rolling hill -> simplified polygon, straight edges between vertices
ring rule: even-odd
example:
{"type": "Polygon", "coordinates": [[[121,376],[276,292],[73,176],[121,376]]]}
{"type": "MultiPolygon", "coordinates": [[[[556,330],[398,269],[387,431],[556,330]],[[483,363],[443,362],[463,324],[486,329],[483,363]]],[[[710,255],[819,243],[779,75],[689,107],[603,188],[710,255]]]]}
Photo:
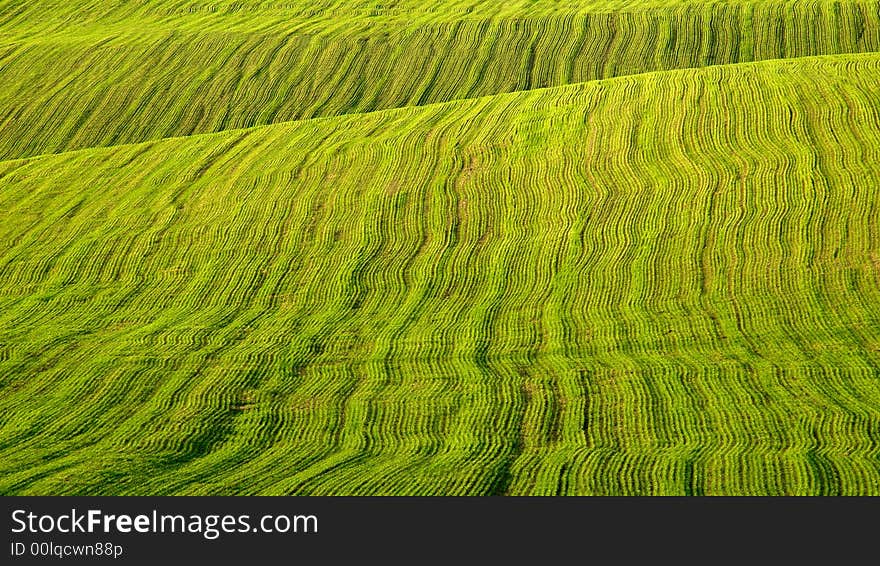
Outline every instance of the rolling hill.
{"type": "Polygon", "coordinates": [[[230,1],[206,3],[160,1],[0,0],[0,160],[89,147],[114,145],[311,118],[418,105],[575,83],[653,71],[816,55],[880,51],[880,15],[876,1],[814,2],[779,0],[754,2],[615,2],[603,0],[491,2],[405,1],[379,8],[374,2],[312,2],[296,4],[230,1]]]}
{"type": "Polygon", "coordinates": [[[877,2],[519,2],[486,2],[314,3],[309,10],[270,3],[92,2],[0,2],[0,389],[0,494],[879,494],[880,488],[880,42],[877,2]]]}

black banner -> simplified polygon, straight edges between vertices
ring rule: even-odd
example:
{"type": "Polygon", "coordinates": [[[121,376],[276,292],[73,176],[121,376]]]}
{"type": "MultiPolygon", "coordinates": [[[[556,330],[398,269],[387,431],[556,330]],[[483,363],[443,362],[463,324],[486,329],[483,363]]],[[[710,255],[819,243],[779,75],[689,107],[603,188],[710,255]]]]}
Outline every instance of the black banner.
{"type": "Polygon", "coordinates": [[[873,520],[880,506],[879,499],[786,498],[482,498],[207,497],[3,497],[4,564],[68,563],[145,564],[168,563],[239,564],[245,561],[336,564],[356,559],[366,563],[400,564],[450,562],[465,564],[506,561],[513,564],[579,558],[586,563],[630,563],[635,560],[700,562],[737,557],[765,562],[774,552],[787,563],[800,553],[814,560],[824,553],[836,563],[874,556],[876,529],[873,520]]]}

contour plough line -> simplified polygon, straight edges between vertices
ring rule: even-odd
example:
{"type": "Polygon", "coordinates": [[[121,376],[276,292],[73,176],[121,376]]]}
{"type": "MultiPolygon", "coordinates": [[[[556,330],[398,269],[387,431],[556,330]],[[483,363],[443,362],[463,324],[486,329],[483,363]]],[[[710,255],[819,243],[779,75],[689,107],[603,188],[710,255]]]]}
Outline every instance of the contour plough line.
{"type": "Polygon", "coordinates": [[[880,209],[880,54],[860,54],[649,73],[561,87],[45,156],[0,163],[0,417],[0,493],[155,494],[877,494],[880,476],[880,209]]]}

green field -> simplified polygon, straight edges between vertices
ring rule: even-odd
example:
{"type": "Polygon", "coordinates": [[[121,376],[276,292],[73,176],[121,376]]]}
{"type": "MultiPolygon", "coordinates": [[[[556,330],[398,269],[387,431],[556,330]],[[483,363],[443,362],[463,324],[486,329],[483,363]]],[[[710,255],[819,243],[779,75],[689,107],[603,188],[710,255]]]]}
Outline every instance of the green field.
{"type": "Polygon", "coordinates": [[[798,1],[445,0],[274,2],[151,0],[0,0],[0,494],[612,494],[880,494],[880,1],[798,1]]]}

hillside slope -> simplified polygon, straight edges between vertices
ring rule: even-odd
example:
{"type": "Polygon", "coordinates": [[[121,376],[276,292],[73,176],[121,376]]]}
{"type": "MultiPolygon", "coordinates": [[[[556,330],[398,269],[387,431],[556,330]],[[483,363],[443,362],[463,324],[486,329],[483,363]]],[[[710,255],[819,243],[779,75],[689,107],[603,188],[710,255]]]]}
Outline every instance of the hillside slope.
{"type": "Polygon", "coordinates": [[[596,494],[879,494],[880,463],[880,54],[810,58],[649,73],[562,87],[1,162],[0,172],[0,412],[0,493],[596,494]]]}
{"type": "Polygon", "coordinates": [[[0,10],[0,160],[96,146],[104,146],[233,129],[292,120],[426,104],[536,88],[557,86],[652,71],[815,55],[880,51],[880,11],[876,0],[716,2],[695,1],[615,2],[590,0],[526,2],[394,2],[383,5],[354,1],[293,3],[224,1],[203,3],[162,0],[131,2],[100,0],[1,1],[0,10]]]}

